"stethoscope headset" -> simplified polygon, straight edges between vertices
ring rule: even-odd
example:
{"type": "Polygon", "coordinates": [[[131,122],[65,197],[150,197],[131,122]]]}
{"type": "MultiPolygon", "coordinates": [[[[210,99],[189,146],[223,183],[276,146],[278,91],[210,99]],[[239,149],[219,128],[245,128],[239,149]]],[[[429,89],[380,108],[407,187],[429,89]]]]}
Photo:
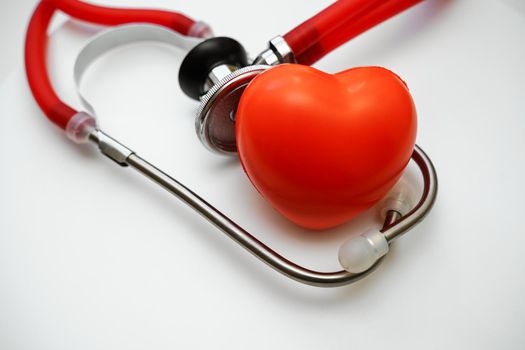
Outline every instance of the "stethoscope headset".
{"type": "Polygon", "coordinates": [[[276,270],[297,281],[316,286],[338,286],[350,283],[364,276],[378,265],[394,240],[412,228],[431,210],[437,193],[437,177],[432,162],[415,142],[416,116],[412,99],[405,83],[394,73],[380,67],[361,67],[330,75],[309,66],[352,38],[415,4],[421,0],[340,0],[285,35],[272,38],[267,49],[251,61],[242,45],[228,37],[213,37],[209,26],[178,13],[156,10],[117,9],[91,5],[77,0],[42,0],[36,8],[27,31],[25,58],[28,81],[36,101],[49,120],[64,130],[69,139],[79,144],[92,143],[105,155],[120,165],[132,167],[176,196],[249,251],[276,270]],[[60,100],[51,85],[46,66],[47,30],[56,9],[80,20],[113,27],[101,33],[81,51],[75,65],[75,79],[79,90],[83,74],[98,57],[116,46],[136,41],[151,40],[167,43],[189,51],[180,67],[179,82],[184,94],[200,102],[196,120],[197,134],[204,146],[213,152],[239,155],[244,170],[258,191],[284,216],[303,227],[315,229],[329,228],[345,222],[380,202],[383,226],[347,240],[339,248],[339,260],[344,270],[333,272],[318,272],[300,266],[278,254],[186,187],[101,130],[97,124],[93,107],[80,92],[85,111],[79,112],[60,100]],[[424,183],[421,198],[414,205],[409,187],[396,184],[410,159],[419,167],[424,183]]]}

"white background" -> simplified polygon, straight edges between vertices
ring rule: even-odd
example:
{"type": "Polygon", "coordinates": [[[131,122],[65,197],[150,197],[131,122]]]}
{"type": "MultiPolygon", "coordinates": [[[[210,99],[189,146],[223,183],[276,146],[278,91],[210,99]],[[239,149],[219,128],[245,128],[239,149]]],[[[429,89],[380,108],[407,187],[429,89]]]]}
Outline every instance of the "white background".
{"type": "MultiPolygon", "coordinates": [[[[419,113],[419,142],[434,160],[440,177],[440,194],[432,215],[394,246],[383,265],[367,278],[351,286],[328,290],[300,285],[268,269],[174,199],[129,169],[120,169],[88,147],[73,146],[43,118],[28,92],[20,61],[22,33],[30,2],[5,0],[0,5],[2,36],[2,73],[6,78],[0,89],[0,349],[167,349],[177,348],[430,349],[523,349],[525,345],[525,261],[523,257],[525,111],[525,18],[519,1],[460,1],[430,0],[346,45],[316,65],[329,73],[360,65],[383,65],[400,74],[411,88],[419,113]],[[3,68],[13,64],[12,74],[3,68]]],[[[86,90],[97,109],[103,128],[192,188],[253,233],[285,255],[309,267],[325,270],[337,269],[336,247],[348,236],[378,222],[372,211],[343,227],[323,233],[313,233],[296,228],[277,215],[253,190],[236,161],[209,154],[194,137],[192,114],[197,106],[179,91],[176,76],[183,54],[161,45],[142,44],[120,49],[103,58],[86,79],[86,90]]],[[[267,42],[330,2],[268,1],[247,6],[245,2],[181,2],[155,0],[148,5],[180,10],[211,23],[217,34],[234,36],[255,55],[267,42]]],[[[80,106],[73,90],[71,69],[74,57],[93,29],[70,22],[57,32],[50,44],[50,65],[56,89],[71,105],[80,106]]],[[[141,5],[143,0],[103,2],[141,5]]]]}

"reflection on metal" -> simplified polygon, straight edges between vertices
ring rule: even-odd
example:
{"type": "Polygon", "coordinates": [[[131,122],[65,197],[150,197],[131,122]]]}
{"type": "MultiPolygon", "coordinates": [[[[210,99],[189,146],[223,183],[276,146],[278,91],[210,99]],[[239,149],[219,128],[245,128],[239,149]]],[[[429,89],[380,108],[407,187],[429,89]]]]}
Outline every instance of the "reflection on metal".
{"type": "MultiPolygon", "coordinates": [[[[368,274],[378,266],[382,259],[378,260],[371,268],[364,272],[355,274],[346,271],[322,272],[312,270],[301,266],[287,259],[263,243],[178,181],[134,153],[128,148],[99,130],[95,130],[90,140],[99,146],[102,152],[121,165],[128,165],[159,185],[188,205],[231,238],[268,265],[289,278],[310,285],[324,287],[332,287],[344,285],[354,282],[368,274]]],[[[416,145],[412,157],[422,173],[424,181],[423,193],[417,205],[408,213],[402,217],[396,212],[391,212],[387,215],[382,231],[388,243],[410,230],[425,217],[433,206],[437,193],[437,177],[432,162],[420,147],[416,145]]]]}

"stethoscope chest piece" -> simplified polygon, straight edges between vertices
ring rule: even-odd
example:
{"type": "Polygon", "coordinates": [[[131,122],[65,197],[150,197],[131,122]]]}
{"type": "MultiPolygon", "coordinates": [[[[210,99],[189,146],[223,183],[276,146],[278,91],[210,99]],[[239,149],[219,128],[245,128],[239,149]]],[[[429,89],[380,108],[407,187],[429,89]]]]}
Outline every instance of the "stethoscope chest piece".
{"type": "Polygon", "coordinates": [[[206,148],[215,152],[228,154],[237,152],[235,132],[235,115],[241,96],[249,83],[258,75],[270,67],[262,65],[255,65],[242,68],[230,73],[214,85],[201,99],[201,103],[197,113],[196,122],[196,130],[199,138],[206,148]]]}
{"type": "Polygon", "coordinates": [[[235,115],[241,96],[248,85],[257,75],[277,64],[296,62],[293,54],[283,38],[279,36],[269,41],[269,47],[256,58],[254,64],[249,65],[246,51],[241,44],[232,38],[224,37],[217,37],[206,40],[193,48],[186,56],[181,65],[179,76],[179,81],[181,88],[186,95],[201,102],[196,116],[196,130],[199,138],[205,147],[214,152],[224,154],[231,154],[237,152],[235,136],[235,115]]]}

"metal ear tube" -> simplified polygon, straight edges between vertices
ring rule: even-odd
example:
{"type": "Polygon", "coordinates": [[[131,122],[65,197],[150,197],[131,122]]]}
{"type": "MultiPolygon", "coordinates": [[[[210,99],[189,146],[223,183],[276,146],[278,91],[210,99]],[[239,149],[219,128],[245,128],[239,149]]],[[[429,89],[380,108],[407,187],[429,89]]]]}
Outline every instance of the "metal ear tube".
{"type": "MultiPolygon", "coordinates": [[[[190,189],[169,175],[139,156],[129,148],[95,127],[93,123],[79,123],[82,132],[75,132],[88,137],[77,138],[76,142],[83,143],[90,142],[98,146],[101,152],[121,166],[129,166],[162,187],[189,206],[224,233],[273,269],[292,279],[305,284],[322,287],[337,287],[355,282],[369,273],[382,261],[382,257],[388,252],[388,247],[392,241],[412,228],[426,216],[434,204],[437,192],[437,178],[435,170],[431,161],[420,147],[416,145],[413,152],[412,159],[420,169],[424,182],[423,194],[414,208],[402,216],[396,211],[389,212],[385,219],[383,229],[352,238],[341,246],[339,254],[340,260],[345,270],[329,272],[321,272],[306,268],[291,261],[268,246],[237,224],[190,189]]],[[[84,120],[88,120],[89,116],[83,115],[84,120]]]]}

